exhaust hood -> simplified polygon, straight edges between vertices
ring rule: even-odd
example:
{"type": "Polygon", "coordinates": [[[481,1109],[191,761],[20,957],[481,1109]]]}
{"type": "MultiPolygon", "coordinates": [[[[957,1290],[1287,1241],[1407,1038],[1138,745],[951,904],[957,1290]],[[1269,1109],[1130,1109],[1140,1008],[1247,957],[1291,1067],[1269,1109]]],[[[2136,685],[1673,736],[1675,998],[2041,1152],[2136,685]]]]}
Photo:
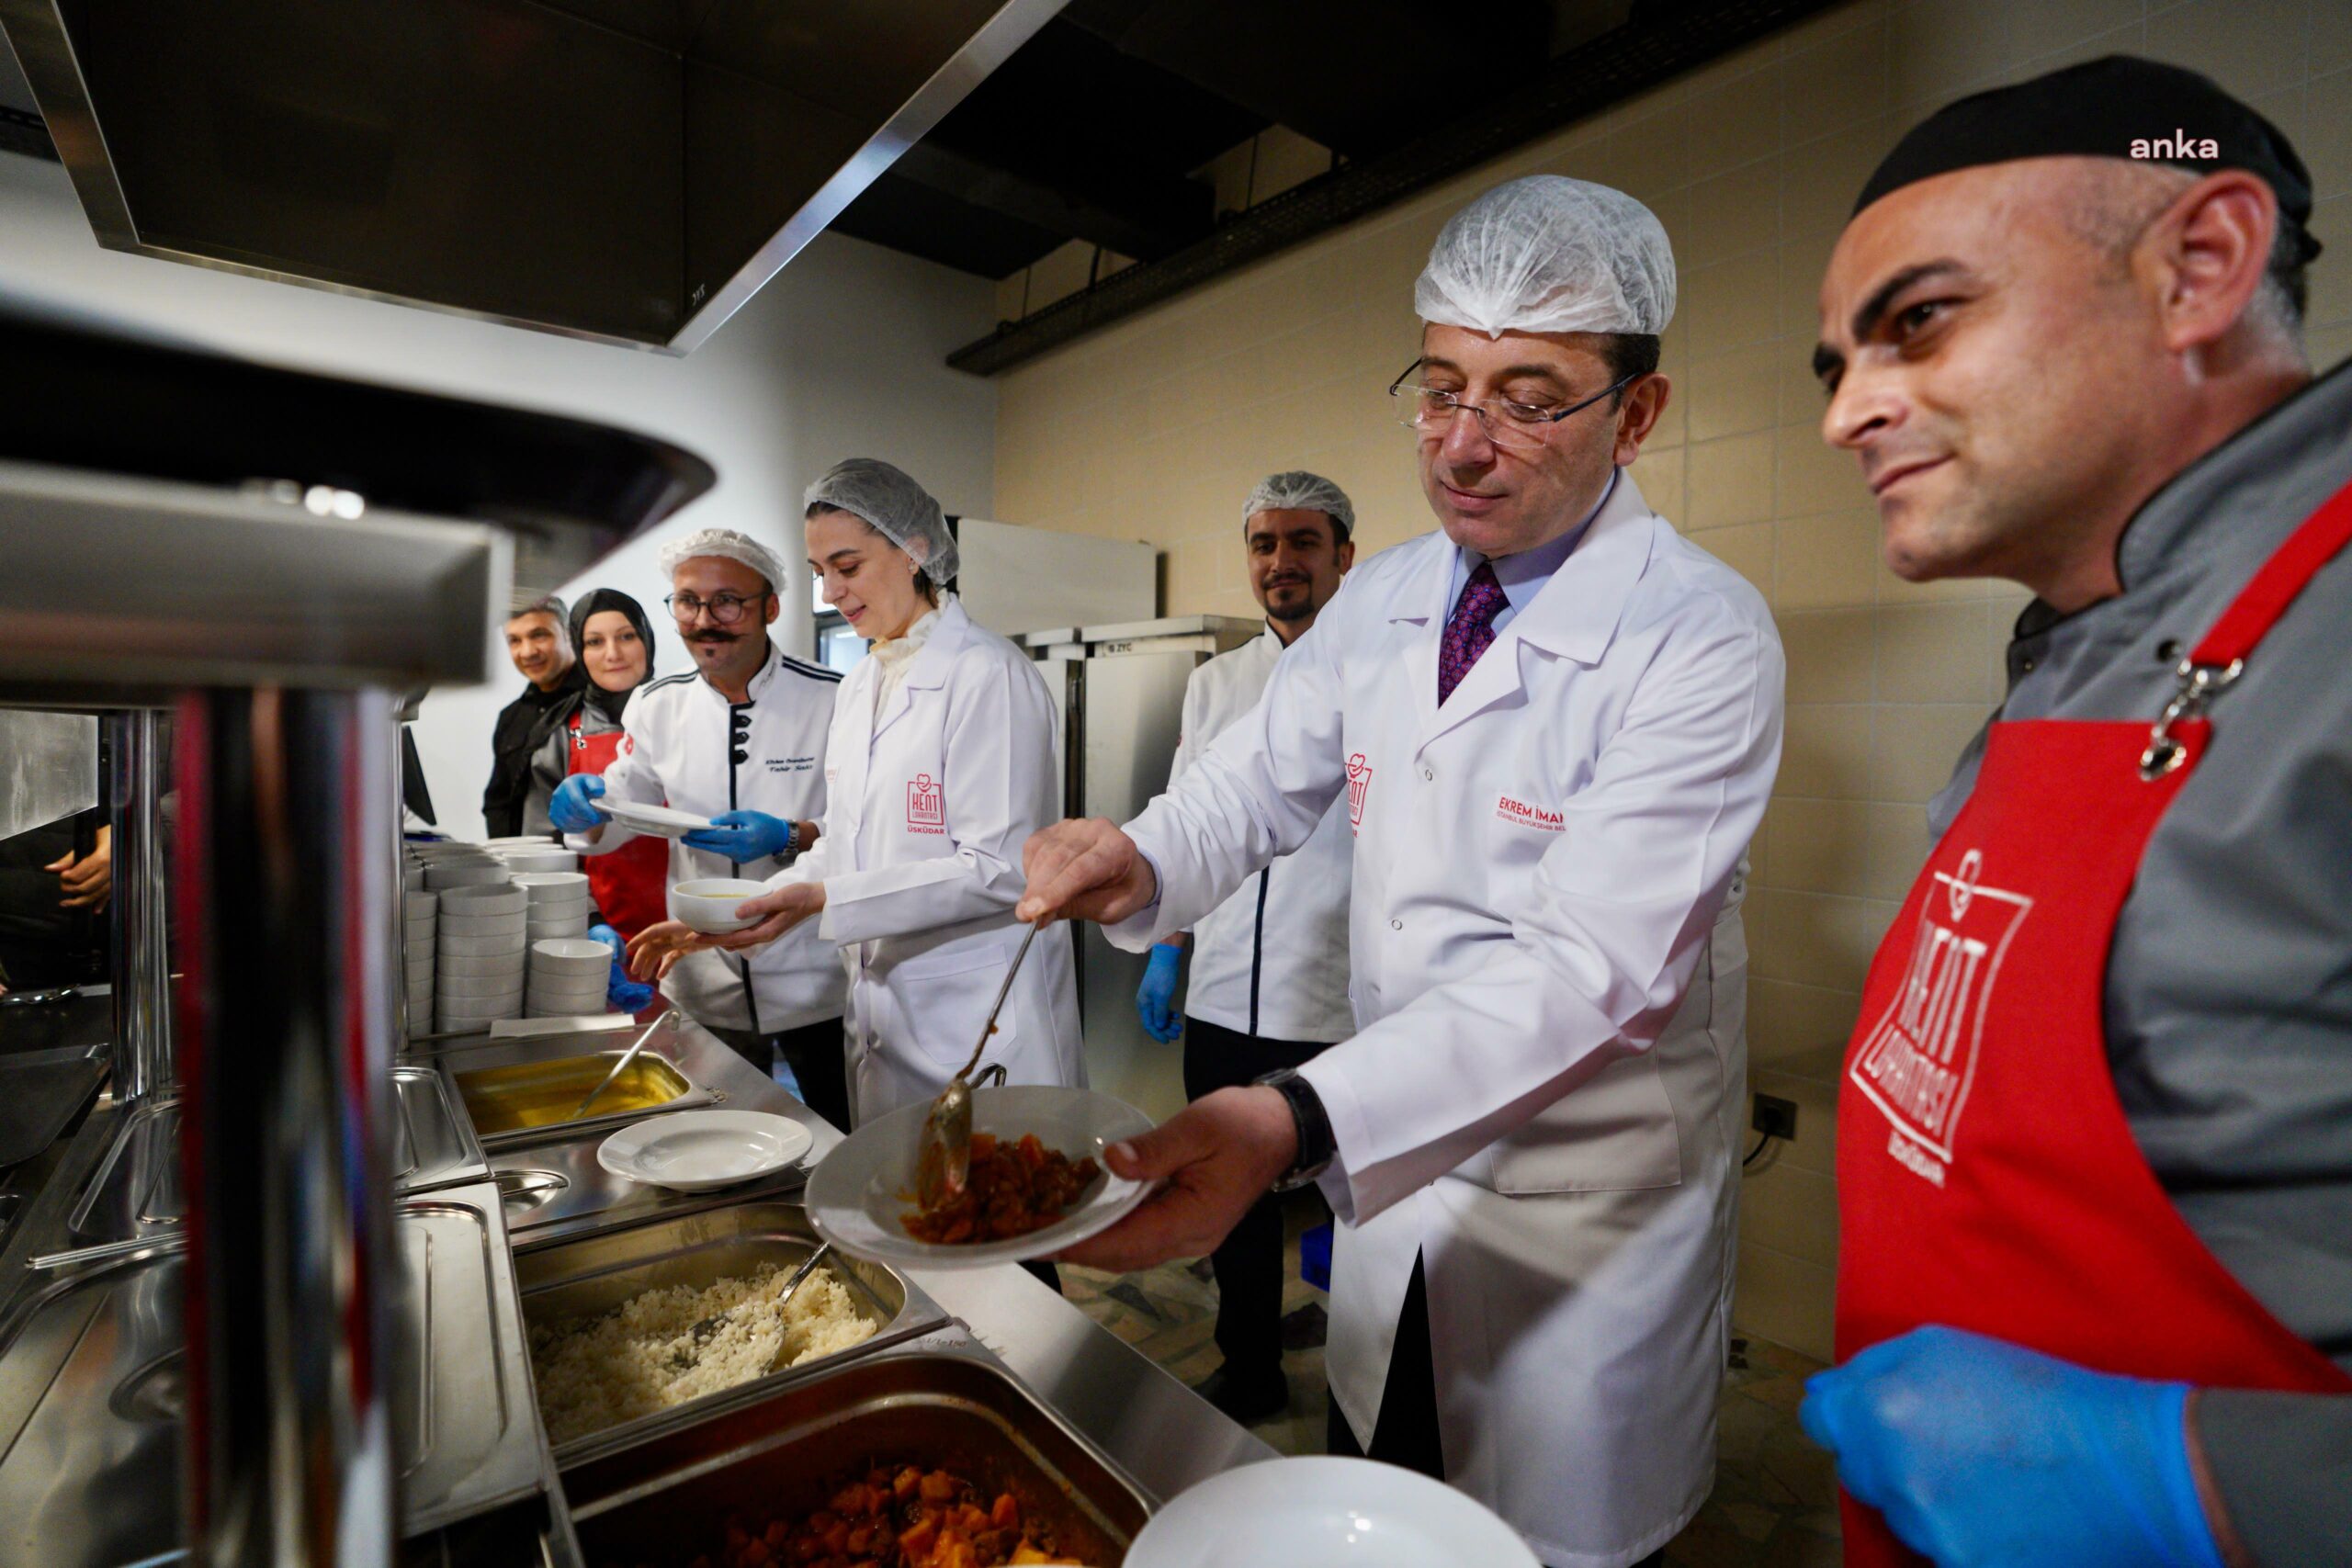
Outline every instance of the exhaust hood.
{"type": "Polygon", "coordinates": [[[0,0],[0,18],[100,243],[108,248],[683,355],[704,341],[873,180],[1058,9],[1063,0],[0,0]]]}

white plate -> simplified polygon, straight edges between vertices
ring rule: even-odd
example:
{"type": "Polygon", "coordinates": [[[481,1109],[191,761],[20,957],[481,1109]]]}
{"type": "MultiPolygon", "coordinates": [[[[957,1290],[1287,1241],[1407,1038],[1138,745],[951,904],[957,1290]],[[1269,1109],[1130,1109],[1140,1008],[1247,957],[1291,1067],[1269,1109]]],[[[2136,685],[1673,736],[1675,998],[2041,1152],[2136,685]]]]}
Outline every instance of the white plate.
{"type": "MultiPolygon", "coordinates": [[[[936,1245],[917,1241],[905,1231],[901,1219],[912,1208],[920,1136],[929,1100],[902,1108],[861,1127],[827,1155],[811,1175],[803,1200],[816,1230],[845,1253],[910,1268],[966,1269],[1044,1258],[1106,1229],[1138,1205],[1148,1189],[1104,1170],[1055,1224],[1013,1239],[968,1245],[936,1245]]],[[[1153,1125],[1147,1116],[1114,1098],[1090,1090],[1042,1086],[978,1089],[973,1094],[973,1130],[1012,1141],[1029,1132],[1072,1160],[1091,1156],[1101,1166],[1107,1144],[1140,1135],[1153,1125]]]]}
{"type": "Polygon", "coordinates": [[[572,899],[586,899],[590,895],[587,874],[577,871],[558,871],[554,872],[522,872],[512,874],[512,885],[526,889],[533,903],[548,901],[560,902],[572,899]]]}
{"type": "Polygon", "coordinates": [[[1435,1563],[1476,1563],[1481,1568],[1538,1568],[1538,1561],[1520,1537],[1494,1514],[1459,1491],[1417,1472],[1369,1460],[1309,1456],[1253,1462],[1221,1472],[1179,1495],[1150,1518],[1124,1556],[1125,1568],[1295,1568],[1303,1563],[1341,1568],[1427,1568],[1435,1563]]]}
{"type": "Polygon", "coordinates": [[[614,819],[635,831],[673,839],[680,838],[688,832],[715,826],[708,819],[668,807],[614,799],[605,795],[594,803],[614,819]]]}
{"type": "Polygon", "coordinates": [[[689,1193],[740,1184],[785,1168],[798,1161],[814,1141],[810,1129],[797,1121],[770,1113],[725,1110],[697,1110],[653,1117],[616,1132],[600,1145],[598,1158],[603,1169],[626,1179],[689,1193]]]}

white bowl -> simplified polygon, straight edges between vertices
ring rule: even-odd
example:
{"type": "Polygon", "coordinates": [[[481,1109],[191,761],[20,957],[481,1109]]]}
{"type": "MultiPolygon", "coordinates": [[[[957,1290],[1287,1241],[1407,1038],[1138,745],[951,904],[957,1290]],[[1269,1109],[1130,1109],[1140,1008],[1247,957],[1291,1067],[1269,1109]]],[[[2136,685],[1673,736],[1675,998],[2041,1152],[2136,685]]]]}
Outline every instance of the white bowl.
{"type": "Polygon", "coordinates": [[[514,874],[511,879],[514,886],[525,889],[532,902],[560,901],[573,898],[585,899],[590,896],[586,873],[577,871],[555,871],[551,872],[523,872],[514,874]]]}
{"type": "Polygon", "coordinates": [[[585,896],[542,901],[533,899],[526,912],[528,919],[535,920],[585,918],[591,909],[593,901],[585,896]]]}
{"type": "Polygon", "coordinates": [[[694,879],[673,886],[668,894],[668,909],[671,917],[705,934],[723,934],[746,929],[756,923],[758,918],[743,919],[736,917],[735,908],[746,900],[769,891],[763,883],[738,878],[694,879]]]}
{"type": "Polygon", "coordinates": [[[514,976],[503,975],[469,976],[445,972],[435,976],[434,983],[437,996],[444,998],[498,998],[511,995],[523,988],[522,984],[514,976]]]}
{"type": "Polygon", "coordinates": [[[571,993],[542,994],[537,991],[526,991],[526,1003],[529,1011],[537,1016],[596,1016],[606,1011],[606,996],[601,989],[594,993],[571,993]]]}
{"type": "Polygon", "coordinates": [[[491,975],[507,976],[519,980],[526,973],[526,956],[524,951],[520,948],[509,953],[487,954],[455,954],[444,953],[437,955],[438,969],[442,973],[477,976],[491,975]]]}
{"type": "Polygon", "coordinates": [[[528,921],[525,911],[519,910],[484,915],[444,915],[436,923],[435,937],[497,935],[522,930],[528,921]]]}
{"type": "Polygon", "coordinates": [[[533,972],[569,973],[588,976],[601,976],[606,974],[613,958],[611,951],[603,942],[584,937],[547,939],[532,943],[530,950],[530,963],[533,972]]]}
{"type": "Polygon", "coordinates": [[[510,873],[560,873],[576,870],[580,858],[576,852],[554,848],[527,851],[517,850],[503,852],[498,857],[510,873]]]}
{"type": "Polygon", "coordinates": [[[1125,1568],[1295,1568],[1303,1563],[1349,1568],[1427,1568],[1430,1564],[1477,1563],[1483,1568],[1537,1568],[1537,1559],[1510,1527],[1469,1496],[1427,1476],[1369,1460],[1303,1455],[1245,1464],[1221,1472],[1177,1495],[1149,1519],[1125,1553],[1125,1568]]]}
{"type": "Polygon", "coordinates": [[[527,940],[532,942],[553,939],[567,939],[583,936],[589,928],[585,916],[582,916],[543,922],[532,921],[526,932],[527,940]]]}
{"type": "Polygon", "coordinates": [[[438,892],[426,889],[403,892],[403,907],[406,917],[413,919],[432,915],[437,908],[439,898],[438,892]]]}
{"type": "Polygon", "coordinates": [[[467,957],[511,956],[519,962],[530,938],[525,931],[516,931],[509,934],[456,935],[445,932],[436,940],[436,957],[446,965],[451,958],[467,957]]]}
{"type": "Polygon", "coordinates": [[[426,888],[442,891],[467,886],[503,885],[510,874],[506,867],[494,863],[483,865],[468,863],[436,864],[428,867],[425,874],[426,888]]]}
{"type": "Polygon", "coordinates": [[[403,887],[405,891],[412,893],[425,891],[425,873],[423,867],[419,865],[406,868],[403,873],[403,887]]]}
{"type": "Polygon", "coordinates": [[[407,942],[430,941],[437,927],[437,917],[428,916],[422,919],[411,919],[404,922],[403,938],[407,942]]]}
{"type": "Polygon", "coordinates": [[[443,920],[524,913],[529,906],[529,896],[526,890],[502,883],[476,884],[447,888],[442,895],[437,918],[443,920]]]}
{"type": "Polygon", "coordinates": [[[523,992],[514,991],[499,993],[436,995],[436,1011],[451,1016],[481,1017],[509,1017],[517,1015],[523,1004],[523,992]]]}

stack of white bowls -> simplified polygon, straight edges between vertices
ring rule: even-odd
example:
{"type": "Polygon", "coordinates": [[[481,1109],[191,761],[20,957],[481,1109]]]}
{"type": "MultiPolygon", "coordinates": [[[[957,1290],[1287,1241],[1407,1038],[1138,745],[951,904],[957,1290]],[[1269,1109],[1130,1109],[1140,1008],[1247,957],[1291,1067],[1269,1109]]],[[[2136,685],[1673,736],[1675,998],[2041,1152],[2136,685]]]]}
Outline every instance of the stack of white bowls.
{"type": "Polygon", "coordinates": [[[586,874],[576,871],[515,872],[510,881],[527,895],[528,934],[533,941],[584,936],[588,929],[591,899],[586,874]]]}
{"type": "Polygon", "coordinates": [[[493,1021],[521,1016],[525,987],[527,892],[502,882],[464,884],[442,889],[438,903],[435,988],[437,1025],[443,1032],[477,1031],[493,1021]]]}
{"type": "Polygon", "coordinates": [[[527,1015],[533,1017],[563,1017],[601,1014],[605,1010],[606,986],[613,954],[603,942],[582,937],[540,939],[531,943],[529,953],[527,1015]]]}
{"type": "Polygon", "coordinates": [[[426,1032],[433,1011],[435,932],[438,895],[419,886],[403,890],[404,925],[404,968],[407,1010],[412,1033],[426,1032]]]}
{"type": "Polygon", "coordinates": [[[494,886],[505,883],[511,872],[495,857],[470,846],[450,846],[450,852],[427,855],[424,867],[424,887],[436,892],[465,886],[494,886]]]}
{"type": "Polygon", "coordinates": [[[545,840],[536,840],[526,844],[506,843],[490,846],[490,852],[512,873],[555,873],[577,870],[580,857],[577,852],[545,840]]]}

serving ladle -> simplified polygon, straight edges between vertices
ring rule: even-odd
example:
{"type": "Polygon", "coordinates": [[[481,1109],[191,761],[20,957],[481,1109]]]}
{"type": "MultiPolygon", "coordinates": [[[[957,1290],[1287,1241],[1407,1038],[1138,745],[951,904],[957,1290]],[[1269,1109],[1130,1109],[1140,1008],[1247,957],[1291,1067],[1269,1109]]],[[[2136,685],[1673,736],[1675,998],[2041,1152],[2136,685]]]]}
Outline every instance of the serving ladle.
{"type": "MultiPolygon", "coordinates": [[[[931,1106],[922,1127],[917,1175],[917,1199],[922,1208],[930,1211],[961,1194],[968,1179],[972,1115],[972,1074],[996,1028],[996,1019],[1039,928],[1034,923],[1023,937],[988,1014],[971,1056],[931,1106]]],[[[1006,1073],[1001,1064],[994,1064],[978,1077],[1002,1083],[1006,1073]]]]}

